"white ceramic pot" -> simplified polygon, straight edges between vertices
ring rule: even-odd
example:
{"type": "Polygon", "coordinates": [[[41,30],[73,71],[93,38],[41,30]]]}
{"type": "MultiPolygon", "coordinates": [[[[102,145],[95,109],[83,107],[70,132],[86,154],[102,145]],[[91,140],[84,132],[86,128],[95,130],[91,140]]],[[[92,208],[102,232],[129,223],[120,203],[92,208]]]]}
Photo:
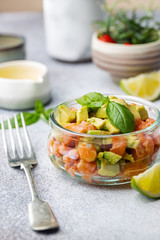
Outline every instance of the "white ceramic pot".
{"type": "Polygon", "coordinates": [[[60,60],[67,61],[79,61],[86,60],[91,58],[91,53],[90,49],[91,37],[93,32],[92,25],[93,21],[103,19],[103,13],[99,5],[100,1],[94,0],[43,0],[44,14],[44,21],[46,37],[46,43],[47,51],[50,56],[60,60]]]}
{"type": "Polygon", "coordinates": [[[108,43],[103,42],[98,39],[96,33],[94,33],[92,39],[92,55],[93,61],[97,66],[106,71],[110,73],[113,80],[117,83],[123,78],[127,78],[138,75],[138,74],[160,69],[160,40],[153,42],[149,43],[132,45],[128,45],[108,43]]]}

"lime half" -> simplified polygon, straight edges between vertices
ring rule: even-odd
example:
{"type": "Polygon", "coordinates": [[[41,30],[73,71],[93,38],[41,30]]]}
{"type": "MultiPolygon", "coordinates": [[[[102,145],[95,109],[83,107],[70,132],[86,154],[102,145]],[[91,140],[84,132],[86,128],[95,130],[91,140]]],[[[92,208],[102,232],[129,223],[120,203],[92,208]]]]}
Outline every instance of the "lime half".
{"type": "Polygon", "coordinates": [[[143,173],[142,173],[137,176],[132,177],[131,184],[132,188],[133,188],[143,194],[147,196],[147,197],[154,198],[160,198],[160,163],[157,163],[151,168],[147,170],[143,173]]]}
{"type": "Polygon", "coordinates": [[[154,72],[143,74],[138,75],[138,76],[127,79],[123,79],[120,81],[120,85],[121,87],[127,94],[139,97],[152,101],[156,100],[160,95],[160,71],[156,71],[158,72],[154,72]]]}

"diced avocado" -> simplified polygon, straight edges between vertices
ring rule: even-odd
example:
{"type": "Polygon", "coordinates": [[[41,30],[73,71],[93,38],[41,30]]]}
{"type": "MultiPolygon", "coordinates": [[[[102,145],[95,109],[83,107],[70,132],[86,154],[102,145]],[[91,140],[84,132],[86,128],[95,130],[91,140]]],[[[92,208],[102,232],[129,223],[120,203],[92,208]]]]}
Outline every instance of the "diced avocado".
{"type": "Polygon", "coordinates": [[[124,159],[121,159],[119,162],[120,165],[125,165],[126,163],[124,159]]]}
{"type": "Polygon", "coordinates": [[[99,170],[98,169],[98,174],[102,176],[111,177],[113,177],[120,173],[120,169],[119,164],[111,165],[112,164],[107,164],[103,161],[101,161],[101,166],[99,170]]]}
{"type": "Polygon", "coordinates": [[[119,155],[112,152],[106,151],[104,151],[104,153],[103,158],[107,160],[110,164],[115,164],[123,157],[119,155]]]}
{"type": "Polygon", "coordinates": [[[99,152],[97,156],[98,159],[100,160],[104,160],[103,155],[104,157],[104,152],[99,152]]]}
{"type": "Polygon", "coordinates": [[[103,145],[108,145],[112,144],[112,138],[110,137],[106,138],[105,137],[102,141],[103,145]]]}
{"type": "Polygon", "coordinates": [[[111,100],[116,99],[119,99],[117,97],[113,96],[109,96],[110,101],[111,100]]]}
{"type": "Polygon", "coordinates": [[[98,159],[96,159],[97,168],[100,169],[101,167],[101,161],[98,159]]]}
{"type": "Polygon", "coordinates": [[[115,164],[120,160],[122,159],[122,156],[119,155],[109,151],[105,151],[103,152],[99,152],[97,156],[97,157],[99,160],[104,161],[108,164],[115,164]]]}
{"type": "Polygon", "coordinates": [[[141,119],[141,117],[139,111],[138,111],[136,106],[131,105],[127,104],[127,108],[131,111],[135,118],[141,119]]]}
{"type": "Polygon", "coordinates": [[[77,110],[77,122],[78,124],[82,122],[82,121],[86,121],[87,120],[89,116],[88,115],[88,110],[86,106],[85,106],[81,107],[81,108],[77,110]]]}
{"type": "Polygon", "coordinates": [[[131,162],[134,162],[134,158],[133,158],[132,154],[125,153],[125,155],[123,157],[124,160],[127,160],[131,162]]]}
{"type": "Polygon", "coordinates": [[[142,105],[136,105],[136,108],[139,113],[142,120],[146,120],[148,117],[148,113],[144,106],[142,105]]]}
{"type": "Polygon", "coordinates": [[[137,138],[135,135],[130,135],[132,136],[127,136],[127,148],[129,148],[136,149],[139,144],[140,140],[138,139],[137,138]]]}
{"type": "Polygon", "coordinates": [[[91,117],[93,118],[88,118],[87,121],[94,125],[98,130],[103,128],[104,124],[105,124],[104,120],[103,120],[99,118],[91,117]]]}
{"type": "Polygon", "coordinates": [[[63,124],[71,122],[74,120],[75,120],[76,116],[76,115],[75,111],[74,111],[70,109],[66,106],[64,105],[60,105],[58,108],[58,122],[61,124],[63,124]]]}
{"type": "Polygon", "coordinates": [[[101,147],[100,146],[96,144],[92,144],[96,150],[98,154],[100,151],[102,151],[101,147]]]}
{"type": "Polygon", "coordinates": [[[111,133],[107,131],[99,130],[89,130],[88,129],[87,134],[98,135],[110,135],[111,133]]]}
{"type": "Polygon", "coordinates": [[[112,98],[112,99],[109,100],[112,101],[113,101],[120,104],[127,106],[127,104],[124,99],[116,99],[112,98]]]}
{"type": "Polygon", "coordinates": [[[96,115],[97,118],[107,118],[106,111],[106,106],[102,107],[101,107],[97,110],[96,115]]]}
{"type": "Polygon", "coordinates": [[[117,134],[121,131],[115,127],[109,120],[110,119],[106,119],[105,121],[104,119],[105,123],[103,127],[104,130],[107,130],[111,133],[116,133],[114,134],[118,133],[117,134]]]}

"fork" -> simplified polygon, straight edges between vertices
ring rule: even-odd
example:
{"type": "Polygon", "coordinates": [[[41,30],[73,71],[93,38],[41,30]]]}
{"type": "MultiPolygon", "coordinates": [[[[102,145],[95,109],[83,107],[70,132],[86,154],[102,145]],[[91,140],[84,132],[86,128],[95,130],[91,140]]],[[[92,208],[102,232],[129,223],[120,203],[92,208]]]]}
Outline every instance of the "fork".
{"type": "Polygon", "coordinates": [[[24,170],[27,178],[30,190],[32,196],[32,200],[29,204],[28,206],[29,218],[30,224],[33,230],[39,231],[50,230],[48,229],[57,230],[58,228],[58,224],[56,219],[52,211],[47,202],[43,201],[40,197],[37,190],[31,171],[32,165],[35,165],[37,162],[36,158],[29,136],[25,123],[24,118],[22,113],[21,112],[21,117],[22,125],[27,146],[29,154],[25,151],[23,142],[20,134],[18,122],[16,116],[17,115],[14,115],[14,119],[17,137],[19,145],[20,154],[18,153],[13,135],[13,132],[10,120],[7,118],[10,139],[10,143],[12,151],[12,155],[8,149],[9,149],[9,142],[7,141],[6,132],[3,119],[1,118],[2,135],[5,153],[9,163],[10,167],[19,167],[24,170]]]}

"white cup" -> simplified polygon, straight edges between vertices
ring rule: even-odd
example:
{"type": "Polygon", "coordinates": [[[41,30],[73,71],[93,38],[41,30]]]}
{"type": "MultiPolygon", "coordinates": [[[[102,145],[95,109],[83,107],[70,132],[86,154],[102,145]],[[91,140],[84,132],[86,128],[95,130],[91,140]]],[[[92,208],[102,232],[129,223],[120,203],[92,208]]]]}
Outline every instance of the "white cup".
{"type": "Polygon", "coordinates": [[[99,5],[101,1],[95,0],[43,0],[44,16],[44,21],[46,37],[46,46],[48,54],[52,57],[64,61],[80,61],[87,60],[91,58],[91,37],[93,32],[92,25],[93,21],[102,19],[104,15],[99,5]]]}

